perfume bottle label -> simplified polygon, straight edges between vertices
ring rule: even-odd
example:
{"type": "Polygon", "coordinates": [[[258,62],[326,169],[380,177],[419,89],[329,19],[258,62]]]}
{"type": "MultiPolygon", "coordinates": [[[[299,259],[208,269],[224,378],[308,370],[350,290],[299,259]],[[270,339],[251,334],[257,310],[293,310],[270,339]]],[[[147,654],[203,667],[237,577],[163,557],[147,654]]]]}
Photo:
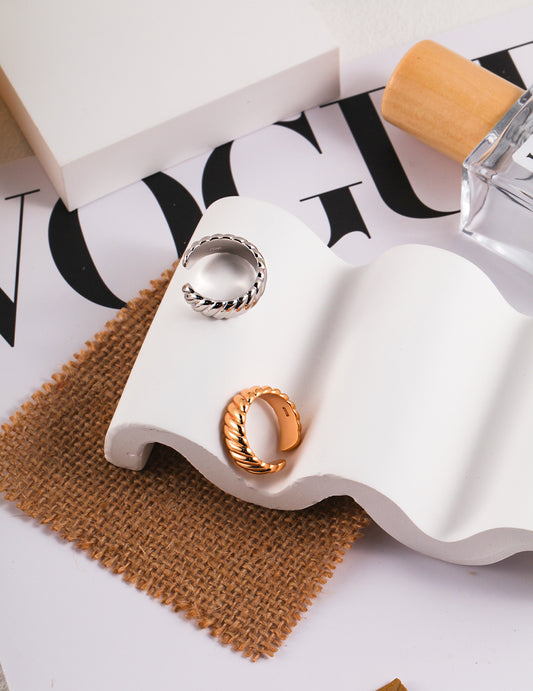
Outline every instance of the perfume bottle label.
{"type": "Polygon", "coordinates": [[[530,136],[512,155],[514,162],[523,167],[533,173],[533,136],[530,136]]]}

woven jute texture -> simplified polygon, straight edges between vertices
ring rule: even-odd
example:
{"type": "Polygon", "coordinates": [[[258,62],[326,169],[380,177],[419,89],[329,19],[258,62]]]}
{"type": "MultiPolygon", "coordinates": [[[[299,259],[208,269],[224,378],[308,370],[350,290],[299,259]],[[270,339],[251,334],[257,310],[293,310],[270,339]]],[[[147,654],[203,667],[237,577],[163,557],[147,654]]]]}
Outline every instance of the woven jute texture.
{"type": "Polygon", "coordinates": [[[21,408],[2,429],[0,440],[0,491],[25,512],[78,546],[127,581],[210,630],[213,635],[253,659],[274,654],[355,539],[360,536],[369,519],[349,497],[334,497],[306,510],[294,512],[270,510],[251,505],[227,495],[203,478],[185,459],[166,447],[156,446],[145,469],[139,473],[111,466],[102,455],[105,433],[137,353],[173,271],[169,272],[118,313],[117,317],[21,408]]]}

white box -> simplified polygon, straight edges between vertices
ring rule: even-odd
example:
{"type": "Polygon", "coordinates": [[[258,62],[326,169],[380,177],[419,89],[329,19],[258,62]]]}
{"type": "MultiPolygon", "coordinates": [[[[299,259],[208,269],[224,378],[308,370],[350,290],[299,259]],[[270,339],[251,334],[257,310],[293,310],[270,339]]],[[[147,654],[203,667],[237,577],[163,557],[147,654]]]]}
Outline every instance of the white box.
{"type": "Polygon", "coordinates": [[[339,92],[338,48],[313,10],[302,0],[200,0],[194,1],[176,0],[79,0],[27,0],[2,4],[0,11],[0,95],[4,98],[66,206],[71,210],[143,177],[309,107],[338,98],[339,92]]]}

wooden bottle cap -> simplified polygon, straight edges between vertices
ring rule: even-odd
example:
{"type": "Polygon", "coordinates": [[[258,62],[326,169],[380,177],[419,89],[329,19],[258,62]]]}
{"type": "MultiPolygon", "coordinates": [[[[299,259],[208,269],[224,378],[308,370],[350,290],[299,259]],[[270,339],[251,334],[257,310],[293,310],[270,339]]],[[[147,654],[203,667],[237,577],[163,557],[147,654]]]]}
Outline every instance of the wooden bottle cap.
{"type": "Polygon", "coordinates": [[[405,55],[395,69],[385,89],[382,102],[382,114],[386,120],[406,131],[455,160],[462,162],[466,157],[521,96],[523,90],[469,60],[430,40],[425,40],[414,45],[405,55]]]}

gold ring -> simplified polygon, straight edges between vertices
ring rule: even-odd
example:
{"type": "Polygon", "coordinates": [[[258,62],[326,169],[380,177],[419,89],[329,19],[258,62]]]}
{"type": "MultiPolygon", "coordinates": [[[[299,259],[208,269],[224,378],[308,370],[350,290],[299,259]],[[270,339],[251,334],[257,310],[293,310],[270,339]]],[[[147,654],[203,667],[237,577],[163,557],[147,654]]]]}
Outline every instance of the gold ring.
{"type": "Polygon", "coordinates": [[[282,470],[287,463],[283,458],[271,463],[267,463],[258,458],[251,449],[246,434],[246,420],[248,409],[256,399],[261,398],[270,405],[277,417],[280,429],[279,442],[280,451],[288,451],[298,446],[301,440],[301,427],[300,416],[294,404],[289,397],[278,389],[267,387],[253,387],[236,394],[226,408],[223,418],[223,432],[226,448],[232,460],[241,468],[248,472],[256,474],[273,473],[282,470]]]}

